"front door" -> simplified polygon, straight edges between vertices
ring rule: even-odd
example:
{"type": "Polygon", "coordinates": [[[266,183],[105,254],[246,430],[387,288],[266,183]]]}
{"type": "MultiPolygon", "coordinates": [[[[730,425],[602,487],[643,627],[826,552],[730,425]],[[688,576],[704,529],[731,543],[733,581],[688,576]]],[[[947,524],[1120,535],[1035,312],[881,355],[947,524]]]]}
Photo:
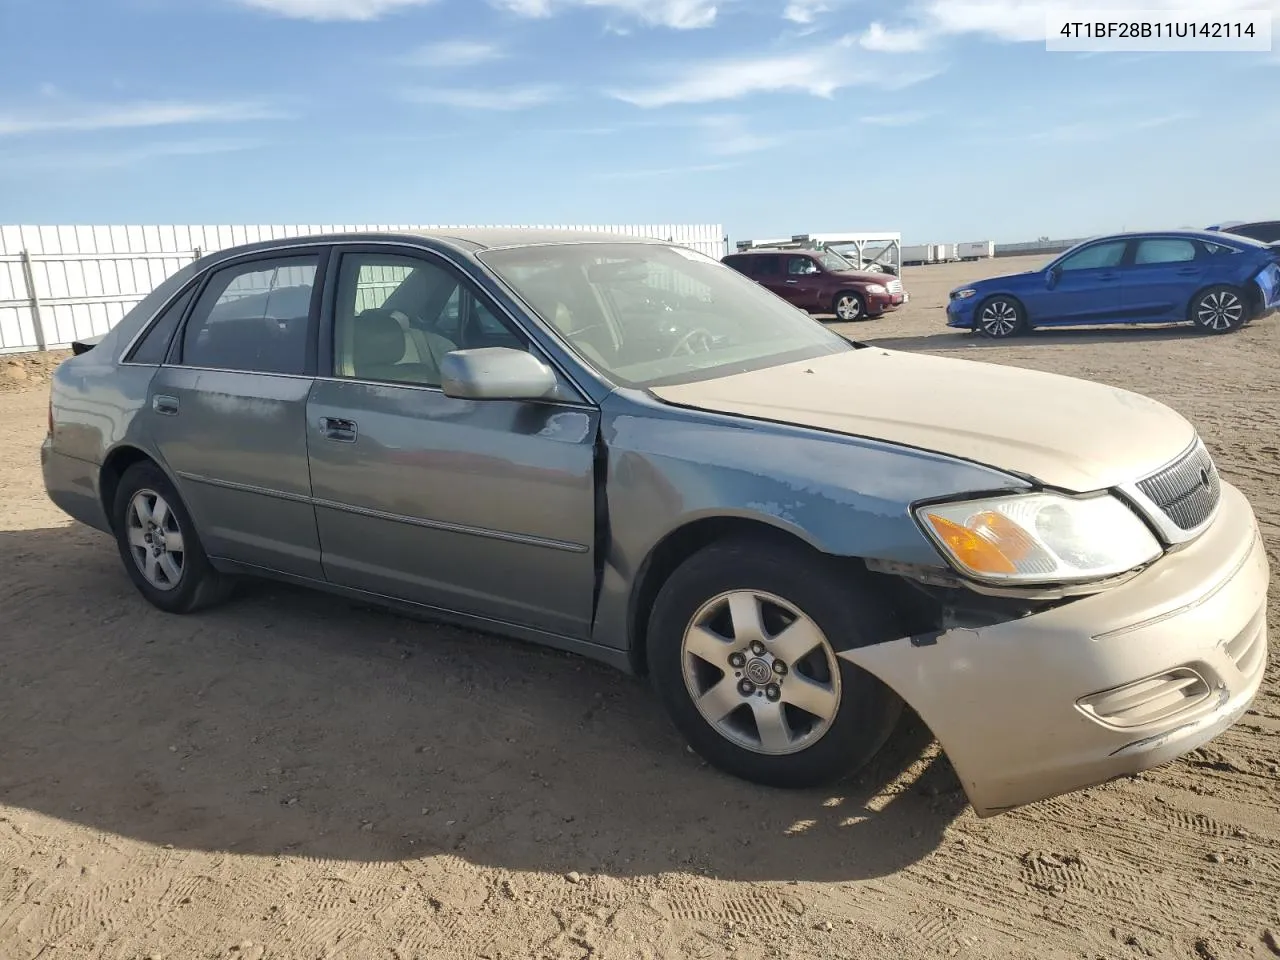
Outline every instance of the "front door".
{"type": "Polygon", "coordinates": [[[1028,307],[1033,323],[1097,323],[1117,320],[1121,312],[1121,290],[1124,272],[1123,263],[1128,243],[1124,240],[1097,243],[1083,249],[1062,261],[1058,266],[1057,282],[1029,303],[1028,307]]]}
{"type": "Polygon", "coordinates": [[[181,331],[174,337],[167,360],[152,379],[145,416],[147,430],[179,486],[209,555],[316,580],[322,576],[306,449],[306,403],[311,388],[320,273],[324,253],[241,261],[214,272],[201,289],[181,331]]]}
{"type": "Polygon", "coordinates": [[[440,360],[452,349],[502,344],[532,349],[523,334],[451,265],[426,252],[350,247],[339,254],[321,348],[323,376],[318,379],[308,406],[307,423],[312,480],[325,574],[331,582],[383,595],[577,638],[589,637],[594,599],[596,409],[587,405],[462,400],[447,398],[440,389],[440,360]]]}
{"type": "Polygon", "coordinates": [[[811,312],[825,310],[830,311],[832,305],[821,303],[821,295],[826,286],[824,273],[816,261],[810,256],[789,256],[786,261],[786,275],[784,279],[785,297],[796,306],[811,312]]]}

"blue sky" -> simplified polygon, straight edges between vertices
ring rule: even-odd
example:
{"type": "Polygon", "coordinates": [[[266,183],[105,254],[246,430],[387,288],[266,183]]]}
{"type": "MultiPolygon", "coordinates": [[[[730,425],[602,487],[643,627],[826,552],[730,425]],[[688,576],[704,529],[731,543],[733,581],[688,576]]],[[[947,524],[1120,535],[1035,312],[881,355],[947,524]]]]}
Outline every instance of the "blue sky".
{"type": "MultiPolygon", "coordinates": [[[[1077,236],[1124,228],[1191,225],[1280,215],[1280,57],[1276,54],[1047,54],[1041,4],[1020,0],[348,0],[0,0],[0,223],[432,222],[437,223],[722,223],[734,239],[806,232],[899,230],[908,242],[1077,236]]],[[[1280,10],[1280,0],[1216,0],[1219,8],[1280,10]]],[[[1144,7],[1186,6],[1187,0],[1145,0],[1144,7]]]]}

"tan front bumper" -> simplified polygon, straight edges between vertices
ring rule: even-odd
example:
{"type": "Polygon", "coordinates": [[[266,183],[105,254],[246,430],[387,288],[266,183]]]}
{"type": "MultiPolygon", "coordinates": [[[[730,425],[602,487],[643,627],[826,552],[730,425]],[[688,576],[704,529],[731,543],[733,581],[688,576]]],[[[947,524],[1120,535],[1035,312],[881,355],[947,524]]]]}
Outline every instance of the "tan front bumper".
{"type": "Polygon", "coordinates": [[[920,715],[945,749],[978,815],[986,816],[1168,762],[1213,738],[1241,717],[1261,684],[1267,661],[1266,604],[1269,570],[1260,532],[1249,504],[1240,492],[1224,483],[1219,515],[1209,530],[1187,548],[1171,554],[1125,585],[1024,619],[977,630],[957,629],[941,635],[933,645],[917,646],[907,639],[839,654],[891,685],[920,715]]]}

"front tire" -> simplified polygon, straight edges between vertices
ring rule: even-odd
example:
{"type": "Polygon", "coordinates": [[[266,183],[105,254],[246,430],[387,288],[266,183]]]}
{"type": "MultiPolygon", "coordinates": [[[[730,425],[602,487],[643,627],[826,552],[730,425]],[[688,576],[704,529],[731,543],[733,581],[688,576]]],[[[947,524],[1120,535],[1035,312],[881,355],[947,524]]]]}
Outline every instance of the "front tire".
{"type": "Polygon", "coordinates": [[[657,597],[650,623],[647,648],[649,672],[672,720],[692,748],[712,765],[742,779],[772,787],[803,788],[831,782],[864,766],[884,744],[900,716],[902,700],[874,676],[837,657],[837,653],[897,636],[886,607],[847,568],[801,547],[748,538],[711,545],[688,559],[672,574],[657,597]]]}
{"type": "Polygon", "coordinates": [[[1190,308],[1191,320],[1204,332],[1212,334],[1223,334],[1235,331],[1248,322],[1250,314],[1248,303],[1243,293],[1235,287],[1223,285],[1213,287],[1201,292],[1193,301],[1190,308]]]}
{"type": "Polygon", "coordinates": [[[851,291],[839,293],[834,301],[833,308],[836,318],[842,322],[852,322],[868,318],[867,306],[865,300],[859,293],[851,291]]]}
{"type": "Polygon", "coordinates": [[[975,329],[984,336],[994,339],[1003,339],[1015,336],[1023,332],[1027,327],[1025,310],[1020,302],[1008,296],[995,296],[980,304],[975,315],[975,329]]]}
{"type": "Polygon", "coordinates": [[[157,608],[171,613],[186,614],[217,603],[229,596],[233,584],[211,566],[201,544],[193,522],[179,494],[167,477],[153,462],[145,461],[134,464],[124,473],[117,490],[112,517],[118,547],[127,572],[142,595],[157,608]]]}

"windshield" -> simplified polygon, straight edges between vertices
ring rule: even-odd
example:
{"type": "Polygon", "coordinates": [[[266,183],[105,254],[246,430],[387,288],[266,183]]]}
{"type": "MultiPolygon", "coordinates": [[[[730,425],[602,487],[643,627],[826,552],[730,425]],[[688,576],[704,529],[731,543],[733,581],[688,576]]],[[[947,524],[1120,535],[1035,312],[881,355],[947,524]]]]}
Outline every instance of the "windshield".
{"type": "Polygon", "coordinates": [[[825,250],[818,253],[818,258],[825,269],[833,271],[841,271],[854,269],[854,264],[835,252],[830,250],[825,250]]]}
{"type": "Polygon", "coordinates": [[[658,244],[618,242],[544,245],[486,251],[478,255],[543,321],[570,343],[578,355],[615,383],[626,386],[647,387],[706,379],[855,349],[852,344],[723,263],[689,249],[658,244]]]}

